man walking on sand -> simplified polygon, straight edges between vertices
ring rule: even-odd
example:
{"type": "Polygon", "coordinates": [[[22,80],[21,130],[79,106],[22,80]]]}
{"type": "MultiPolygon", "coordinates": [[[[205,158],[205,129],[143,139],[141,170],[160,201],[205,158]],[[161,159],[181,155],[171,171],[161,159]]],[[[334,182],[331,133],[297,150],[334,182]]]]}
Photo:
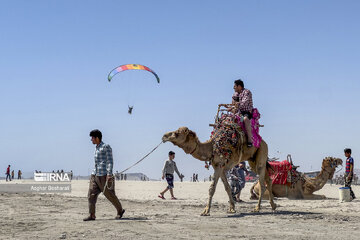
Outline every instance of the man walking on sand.
{"type": "Polygon", "coordinates": [[[6,172],[6,181],[8,181],[8,177],[11,182],[10,169],[10,165],[8,165],[6,172]]]}
{"type": "Polygon", "coordinates": [[[117,215],[114,219],[121,219],[125,211],[115,193],[115,181],[113,175],[113,159],[111,146],[102,142],[102,133],[96,129],[90,132],[91,142],[96,145],[95,154],[95,167],[91,175],[88,194],[89,213],[90,215],[86,218],[82,220],[87,221],[96,220],[95,211],[95,207],[98,195],[102,192],[105,196],[115,207],[117,211],[117,215]]]}
{"type": "Polygon", "coordinates": [[[164,194],[169,190],[170,190],[171,198],[172,200],[176,200],[175,195],[174,197],[173,190],[174,186],[173,184],[174,176],[174,172],[175,170],[181,180],[182,177],[184,176],[179,172],[175,162],[175,161],[172,160],[175,158],[175,153],[172,151],[170,151],[168,155],[169,157],[167,161],[166,159],[162,172],[162,179],[166,178],[168,184],[167,188],[166,188],[157,196],[162,199],[165,199],[164,194]]]}

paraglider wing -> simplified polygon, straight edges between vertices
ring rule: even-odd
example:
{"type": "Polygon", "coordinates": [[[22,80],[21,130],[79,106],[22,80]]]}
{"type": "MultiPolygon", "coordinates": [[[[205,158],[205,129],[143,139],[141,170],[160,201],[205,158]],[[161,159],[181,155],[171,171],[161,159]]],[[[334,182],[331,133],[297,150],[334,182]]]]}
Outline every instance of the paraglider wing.
{"type": "Polygon", "coordinates": [[[110,82],[115,75],[120,72],[127,70],[145,70],[151,72],[156,78],[158,83],[160,83],[160,80],[158,76],[154,71],[147,67],[143,65],[135,64],[125,64],[127,65],[122,65],[118,67],[117,67],[110,72],[108,76],[108,81],[110,82]]]}

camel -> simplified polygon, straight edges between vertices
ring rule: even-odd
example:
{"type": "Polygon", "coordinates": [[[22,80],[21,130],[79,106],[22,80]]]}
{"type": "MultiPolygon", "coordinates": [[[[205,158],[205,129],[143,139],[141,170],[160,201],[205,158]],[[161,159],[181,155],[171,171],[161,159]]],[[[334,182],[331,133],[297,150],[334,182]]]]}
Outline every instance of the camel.
{"type": "MultiPolygon", "coordinates": [[[[262,140],[259,148],[253,147],[248,147],[247,144],[244,132],[240,132],[241,136],[236,146],[231,147],[232,153],[230,159],[226,159],[214,149],[213,145],[215,141],[213,137],[205,142],[200,142],[195,132],[191,131],[186,127],[180,127],[178,130],[170,132],[164,134],[162,140],[165,142],[169,141],[175,145],[183,149],[185,153],[190,154],[195,158],[201,161],[209,161],[214,169],[214,173],[209,190],[209,198],[206,206],[204,210],[201,214],[201,216],[209,216],[210,214],[211,203],[219,178],[221,178],[229,198],[229,208],[228,213],[235,213],[235,203],[232,197],[231,189],[226,177],[226,172],[239,163],[247,160],[252,170],[258,174],[261,186],[260,191],[260,195],[257,206],[255,207],[254,211],[258,212],[260,210],[262,195],[265,190],[265,181],[270,190],[272,184],[271,180],[266,171],[267,167],[268,147],[265,141],[262,140]]],[[[270,193],[270,203],[273,210],[276,210],[276,205],[273,201],[272,195],[270,193]]]]}
{"type": "MultiPolygon", "coordinates": [[[[310,178],[304,177],[301,180],[297,181],[293,187],[289,187],[288,185],[274,184],[272,186],[272,196],[279,197],[285,197],[291,199],[305,199],[309,200],[316,199],[322,199],[327,198],[323,195],[314,195],[313,193],[321,189],[325,185],[327,181],[332,179],[337,166],[342,165],[342,160],[339,158],[327,157],[323,159],[321,171],[318,176],[314,178],[310,178]]],[[[251,199],[257,199],[259,194],[260,187],[258,182],[255,182],[250,191],[251,195],[251,199]]],[[[269,197],[269,192],[267,189],[262,197],[265,199],[269,197]]]]}

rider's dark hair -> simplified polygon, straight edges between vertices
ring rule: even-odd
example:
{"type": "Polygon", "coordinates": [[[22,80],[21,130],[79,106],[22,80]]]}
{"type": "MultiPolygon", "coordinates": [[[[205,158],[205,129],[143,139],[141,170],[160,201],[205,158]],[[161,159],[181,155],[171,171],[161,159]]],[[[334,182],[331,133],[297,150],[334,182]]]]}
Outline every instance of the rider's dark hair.
{"type": "Polygon", "coordinates": [[[96,137],[94,138],[98,137],[101,142],[102,138],[102,134],[100,130],[96,129],[94,130],[92,130],[89,135],[92,137],[96,137]]]}
{"type": "Polygon", "coordinates": [[[175,155],[175,152],[171,151],[170,150],[168,155],[170,156],[175,155]]]}
{"type": "Polygon", "coordinates": [[[345,148],[344,151],[344,153],[348,153],[351,154],[351,149],[349,148],[345,148]]]}
{"type": "Polygon", "coordinates": [[[244,84],[242,80],[240,79],[236,80],[235,79],[234,84],[238,86],[240,85],[243,89],[244,88],[244,84]]]}

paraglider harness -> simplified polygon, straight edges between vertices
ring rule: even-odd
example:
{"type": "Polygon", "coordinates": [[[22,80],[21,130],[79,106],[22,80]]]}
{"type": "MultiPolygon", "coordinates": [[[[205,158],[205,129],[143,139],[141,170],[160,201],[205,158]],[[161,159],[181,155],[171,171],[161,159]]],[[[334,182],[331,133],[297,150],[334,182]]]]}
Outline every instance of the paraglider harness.
{"type": "Polygon", "coordinates": [[[130,114],[132,114],[133,106],[129,106],[128,104],[128,114],[132,115],[130,114]]]}

